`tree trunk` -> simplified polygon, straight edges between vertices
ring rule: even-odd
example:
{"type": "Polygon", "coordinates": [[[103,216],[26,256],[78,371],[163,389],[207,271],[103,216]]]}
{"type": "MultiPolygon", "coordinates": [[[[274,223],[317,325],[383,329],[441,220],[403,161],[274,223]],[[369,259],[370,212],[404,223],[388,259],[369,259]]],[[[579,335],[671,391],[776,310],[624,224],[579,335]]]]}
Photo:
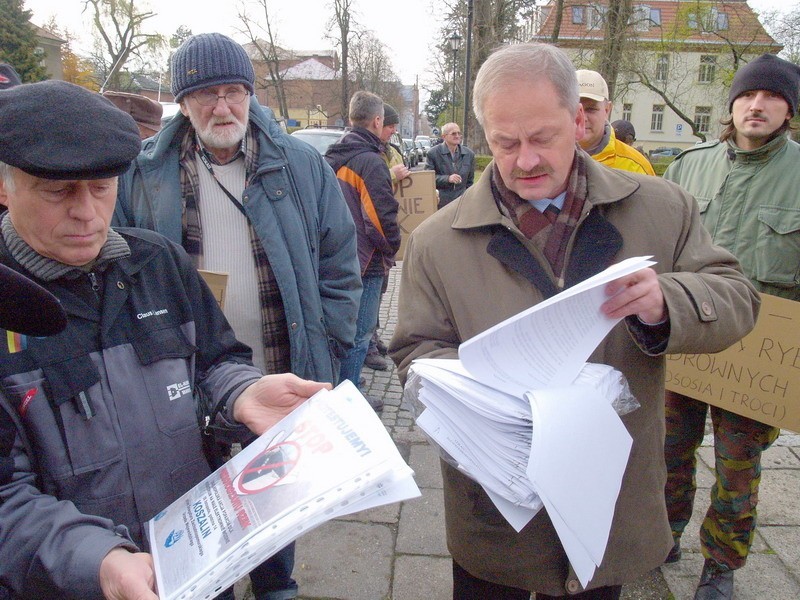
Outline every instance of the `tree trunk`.
{"type": "Polygon", "coordinates": [[[609,99],[613,100],[615,96],[615,86],[626,43],[626,38],[629,20],[633,10],[632,0],[610,0],[605,17],[605,35],[599,55],[598,70],[608,84],[609,90],[609,99]]]}

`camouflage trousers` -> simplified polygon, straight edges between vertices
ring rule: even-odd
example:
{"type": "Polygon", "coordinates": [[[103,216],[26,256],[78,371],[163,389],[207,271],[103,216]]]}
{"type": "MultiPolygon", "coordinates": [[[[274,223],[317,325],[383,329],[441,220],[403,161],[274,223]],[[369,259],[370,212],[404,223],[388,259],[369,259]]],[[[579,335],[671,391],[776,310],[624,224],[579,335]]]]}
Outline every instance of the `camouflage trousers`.
{"type": "MultiPolygon", "coordinates": [[[[715,482],[711,489],[711,503],[700,529],[701,549],[704,557],[732,569],[740,568],[745,564],[753,538],[756,524],[758,491],[761,475],[761,454],[773,443],[780,433],[780,429],[710,405],[714,439],[715,469],[715,482]]],[[[665,456],[667,471],[665,494],[668,515],[674,539],[678,541],[691,517],[696,488],[696,451],[703,440],[708,404],[668,391],[666,395],[666,423],[665,456]]]]}

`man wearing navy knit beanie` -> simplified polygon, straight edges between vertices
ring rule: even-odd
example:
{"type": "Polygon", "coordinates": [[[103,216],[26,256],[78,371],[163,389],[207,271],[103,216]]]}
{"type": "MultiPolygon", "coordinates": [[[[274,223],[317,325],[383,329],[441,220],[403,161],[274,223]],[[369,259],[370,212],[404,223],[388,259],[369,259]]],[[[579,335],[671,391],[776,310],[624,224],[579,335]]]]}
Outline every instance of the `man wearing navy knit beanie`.
{"type": "MultiPolygon", "coordinates": [[[[315,380],[337,384],[340,359],[353,344],[361,289],[354,224],[333,172],[315,149],[282,131],[269,108],[260,106],[255,98],[255,72],[243,46],[218,32],[191,36],[177,49],[171,60],[171,89],[181,110],[152,138],[143,143],[142,151],[120,183],[114,224],[152,228],[184,246],[198,268],[228,273],[224,312],[238,338],[253,349],[253,363],[267,373],[288,371],[315,380]]],[[[293,543],[250,573],[255,600],[283,600],[297,597],[297,585],[292,578],[294,551],[293,543]]]]}
{"type": "MultiPolygon", "coordinates": [[[[800,196],[800,145],[789,139],[790,119],[796,114],[800,87],[800,66],[766,53],[743,66],[734,76],[729,96],[728,111],[730,115],[722,120],[723,130],[720,139],[688,149],[669,166],[664,177],[678,183],[698,199],[704,224],[715,242],[737,256],[745,273],[759,292],[800,302],[800,196]]],[[[745,564],[755,532],[761,455],[778,436],[779,429],[712,405],[716,482],[711,491],[711,505],[700,528],[701,548],[705,561],[695,600],[733,599],[733,572],[745,564]]],[[[695,489],[695,453],[703,438],[708,404],[667,391],[665,452],[668,477],[665,491],[668,513],[675,543],[667,562],[680,560],[680,537],[691,516],[695,489]]]]}

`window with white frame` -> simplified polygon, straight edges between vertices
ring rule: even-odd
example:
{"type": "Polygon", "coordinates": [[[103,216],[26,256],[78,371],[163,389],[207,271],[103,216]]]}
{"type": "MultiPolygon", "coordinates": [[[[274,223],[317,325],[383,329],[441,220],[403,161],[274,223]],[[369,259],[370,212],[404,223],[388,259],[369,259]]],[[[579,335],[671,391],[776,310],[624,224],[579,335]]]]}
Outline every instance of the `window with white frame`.
{"type": "Polygon", "coordinates": [[[708,106],[697,106],[695,109],[694,123],[697,130],[702,133],[708,133],[710,130],[712,107],[708,106]]]}
{"type": "Polygon", "coordinates": [[[36,46],[34,50],[34,54],[37,58],[40,66],[45,67],[46,65],[46,52],[44,48],[40,46],[36,46]]]}
{"type": "Polygon", "coordinates": [[[650,8],[650,20],[653,26],[661,26],[661,8],[650,8]]]}
{"type": "Polygon", "coordinates": [[[622,120],[632,121],[632,103],[624,103],[622,111],[622,120]]]}
{"type": "Polygon", "coordinates": [[[572,24],[583,24],[585,21],[585,6],[571,6],[572,16],[572,24]]]}
{"type": "Polygon", "coordinates": [[[657,57],[655,76],[655,80],[662,83],[667,81],[669,66],[669,56],[666,54],[662,54],[657,57]]]}
{"type": "Polygon", "coordinates": [[[701,55],[700,60],[700,64],[698,78],[699,83],[711,83],[714,81],[716,68],[716,55],[701,55]]]}
{"type": "Polygon", "coordinates": [[[588,9],[588,29],[600,29],[604,26],[605,15],[607,8],[606,6],[596,5],[591,5],[588,9]]]}
{"type": "Polygon", "coordinates": [[[663,119],[664,115],[665,105],[661,104],[656,104],[652,106],[651,123],[651,131],[655,132],[659,132],[663,131],[663,119]]]}

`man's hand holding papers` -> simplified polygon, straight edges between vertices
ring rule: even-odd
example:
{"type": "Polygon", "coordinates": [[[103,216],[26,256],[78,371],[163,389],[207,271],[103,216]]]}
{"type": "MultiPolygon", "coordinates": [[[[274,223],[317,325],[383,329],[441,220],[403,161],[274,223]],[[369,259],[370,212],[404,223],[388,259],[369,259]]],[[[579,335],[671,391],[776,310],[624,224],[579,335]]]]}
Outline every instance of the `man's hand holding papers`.
{"type": "Polygon", "coordinates": [[[581,583],[587,585],[604,555],[616,503],[633,441],[615,410],[615,401],[621,415],[635,404],[623,375],[609,366],[585,363],[597,345],[623,317],[636,313],[643,320],[656,317],[658,299],[651,289],[652,262],[645,257],[626,260],[460,344],[459,360],[421,359],[412,363],[407,390],[418,390],[418,401],[425,407],[416,422],[445,453],[445,459],[482,485],[503,516],[519,532],[544,505],[581,583]]]}

